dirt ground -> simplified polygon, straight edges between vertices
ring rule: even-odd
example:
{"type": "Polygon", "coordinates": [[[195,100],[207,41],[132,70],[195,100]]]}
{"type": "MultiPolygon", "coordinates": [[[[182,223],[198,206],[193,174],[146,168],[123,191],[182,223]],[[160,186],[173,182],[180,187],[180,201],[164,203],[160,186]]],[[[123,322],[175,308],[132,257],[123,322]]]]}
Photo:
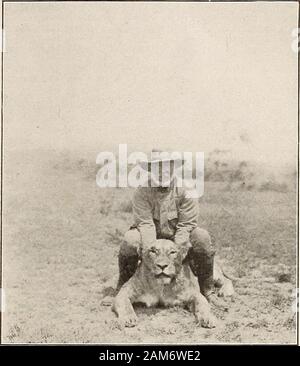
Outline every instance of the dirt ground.
{"type": "Polygon", "coordinates": [[[296,252],[296,192],[284,192],[248,190],[230,190],[220,183],[206,183],[204,196],[199,200],[200,210],[199,225],[209,230],[215,242],[218,255],[227,273],[235,277],[236,296],[230,304],[229,312],[216,314],[220,321],[218,328],[209,330],[195,326],[193,315],[182,309],[137,309],[139,322],[137,327],[121,329],[111,309],[100,305],[102,296],[101,289],[104,283],[117,273],[117,256],[120,239],[131,223],[130,197],[131,191],[124,189],[101,189],[96,186],[94,174],[87,174],[79,169],[65,169],[59,166],[37,166],[23,160],[15,164],[11,170],[6,169],[4,183],[3,266],[6,306],[2,320],[3,342],[8,343],[231,343],[296,343],[295,318],[292,308],[293,296],[296,285],[295,274],[296,252]]]}

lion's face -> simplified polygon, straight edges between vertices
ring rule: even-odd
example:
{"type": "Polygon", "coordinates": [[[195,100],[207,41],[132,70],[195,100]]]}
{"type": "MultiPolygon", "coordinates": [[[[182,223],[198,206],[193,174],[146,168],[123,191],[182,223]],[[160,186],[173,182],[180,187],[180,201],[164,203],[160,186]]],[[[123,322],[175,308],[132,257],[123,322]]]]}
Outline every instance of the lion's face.
{"type": "Polygon", "coordinates": [[[159,282],[166,284],[170,283],[172,279],[178,275],[181,270],[182,266],[182,261],[180,253],[178,248],[172,240],[161,239],[156,241],[152,244],[142,250],[142,260],[143,264],[155,277],[159,282]]]}

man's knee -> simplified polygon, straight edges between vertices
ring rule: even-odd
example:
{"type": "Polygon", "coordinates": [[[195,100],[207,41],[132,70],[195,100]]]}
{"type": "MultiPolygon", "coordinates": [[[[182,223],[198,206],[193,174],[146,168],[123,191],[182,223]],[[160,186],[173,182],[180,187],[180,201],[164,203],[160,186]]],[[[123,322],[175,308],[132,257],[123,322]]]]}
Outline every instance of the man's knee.
{"type": "Polygon", "coordinates": [[[124,240],[121,245],[119,254],[120,256],[133,257],[137,256],[139,251],[141,239],[139,231],[136,229],[132,229],[128,231],[127,231],[124,236],[124,240]]]}
{"type": "Polygon", "coordinates": [[[140,232],[136,229],[131,229],[127,231],[124,236],[124,243],[128,246],[132,246],[138,248],[139,248],[141,241],[141,236],[140,232]]]}
{"type": "Polygon", "coordinates": [[[193,251],[198,253],[200,254],[204,254],[208,256],[213,256],[215,253],[215,249],[213,243],[212,243],[210,235],[207,230],[197,227],[191,232],[190,237],[190,241],[192,245],[193,249],[193,251]]]}

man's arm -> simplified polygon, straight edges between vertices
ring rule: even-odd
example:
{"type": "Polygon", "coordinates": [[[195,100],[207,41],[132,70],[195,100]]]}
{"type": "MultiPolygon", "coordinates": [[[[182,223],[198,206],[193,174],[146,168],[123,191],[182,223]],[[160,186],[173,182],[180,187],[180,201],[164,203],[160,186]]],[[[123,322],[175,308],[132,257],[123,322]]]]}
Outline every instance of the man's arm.
{"type": "Polygon", "coordinates": [[[193,229],[197,227],[199,210],[198,209],[198,200],[196,199],[186,197],[186,192],[184,192],[183,197],[180,204],[178,218],[178,223],[176,227],[175,242],[177,244],[183,249],[184,255],[186,255],[187,251],[191,245],[189,239],[190,234],[193,229]]]}
{"type": "Polygon", "coordinates": [[[133,214],[136,225],[141,234],[142,244],[149,244],[156,240],[156,230],[153,219],[152,212],[151,204],[149,201],[148,196],[144,188],[137,188],[133,196],[132,204],[133,210],[133,214]]]}

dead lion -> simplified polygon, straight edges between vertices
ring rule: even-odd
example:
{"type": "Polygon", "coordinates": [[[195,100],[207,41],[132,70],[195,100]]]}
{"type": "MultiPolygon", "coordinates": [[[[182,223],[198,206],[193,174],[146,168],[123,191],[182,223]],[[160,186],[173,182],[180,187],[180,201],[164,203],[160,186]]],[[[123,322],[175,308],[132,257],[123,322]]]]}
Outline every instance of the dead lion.
{"type": "MultiPolygon", "coordinates": [[[[182,259],[178,248],[173,241],[162,239],[156,241],[149,247],[142,248],[142,260],[137,270],[128,282],[123,285],[114,300],[113,305],[113,309],[123,324],[128,327],[136,326],[137,318],[133,306],[134,303],[142,303],[149,307],[153,307],[157,305],[162,305],[167,307],[174,306],[181,306],[186,307],[194,313],[197,323],[203,327],[212,328],[216,326],[217,320],[210,310],[210,306],[205,297],[200,293],[197,279],[192,272],[188,263],[182,263],[182,259]]],[[[214,275],[216,284],[220,289],[220,295],[225,296],[229,296],[233,295],[233,287],[231,281],[223,275],[222,270],[216,265],[214,269],[214,275]]]]}

